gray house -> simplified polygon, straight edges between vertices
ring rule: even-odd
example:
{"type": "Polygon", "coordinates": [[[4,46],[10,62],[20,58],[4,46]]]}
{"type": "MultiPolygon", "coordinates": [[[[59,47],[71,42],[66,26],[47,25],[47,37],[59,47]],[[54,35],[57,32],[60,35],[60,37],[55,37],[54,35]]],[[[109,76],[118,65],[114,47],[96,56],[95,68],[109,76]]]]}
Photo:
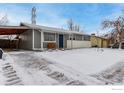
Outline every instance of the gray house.
{"type": "Polygon", "coordinates": [[[30,28],[27,31],[23,32],[20,36],[21,39],[20,48],[24,49],[37,50],[44,50],[50,48],[65,49],[78,48],[91,47],[90,37],[89,35],[85,35],[81,32],[73,31],[69,31],[57,28],[42,26],[37,25],[33,24],[21,23],[21,26],[24,26],[30,28]]]}

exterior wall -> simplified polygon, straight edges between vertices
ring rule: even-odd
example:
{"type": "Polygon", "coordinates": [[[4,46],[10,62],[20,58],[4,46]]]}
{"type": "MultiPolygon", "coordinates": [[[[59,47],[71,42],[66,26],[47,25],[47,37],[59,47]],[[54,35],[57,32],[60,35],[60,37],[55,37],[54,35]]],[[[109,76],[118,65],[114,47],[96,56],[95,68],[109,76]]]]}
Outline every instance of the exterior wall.
{"type": "Polygon", "coordinates": [[[56,33],[56,48],[59,48],[59,35],[60,34],[56,33]]]}
{"type": "Polygon", "coordinates": [[[100,38],[101,37],[91,36],[91,45],[92,47],[97,45],[99,47],[103,48],[107,48],[108,46],[108,40],[100,38]]]}
{"type": "MultiPolygon", "coordinates": [[[[47,49],[48,47],[48,43],[54,43],[56,44],[56,48],[59,48],[59,34],[61,34],[63,33],[55,33],[55,41],[44,41],[44,31],[41,32],[36,30],[32,31],[34,30],[27,30],[27,31],[21,34],[20,37],[21,38],[20,47],[22,49],[29,49],[34,50],[39,49],[37,50],[41,49],[44,50],[42,49],[47,49]],[[34,37],[34,41],[33,39],[34,37]]],[[[90,41],[80,40],[70,40],[70,38],[69,34],[63,34],[63,44],[63,48],[67,49],[74,48],[86,48],[91,47],[91,43],[90,41]]],[[[83,35],[82,38],[83,40],[83,35]]]]}
{"type": "Polygon", "coordinates": [[[43,46],[44,38],[44,32],[41,31],[41,50],[44,50],[43,46]]]}
{"type": "Polygon", "coordinates": [[[33,32],[32,30],[27,30],[27,31],[21,34],[20,37],[21,38],[20,47],[22,49],[30,49],[28,50],[33,49],[33,45],[32,47],[33,43],[32,44],[33,40],[33,36],[32,38],[33,32]]]}
{"type": "Polygon", "coordinates": [[[102,47],[102,40],[101,39],[96,37],[97,36],[92,36],[91,39],[91,46],[96,46],[97,44],[98,47],[102,47]]]}
{"type": "MultiPolygon", "coordinates": [[[[43,40],[44,38],[43,43],[43,47],[44,49],[48,49],[48,44],[53,43],[57,46],[56,47],[58,46],[56,42],[57,42],[57,39],[56,38],[59,36],[55,33],[54,32],[55,35],[55,41],[45,41],[45,35],[46,33],[50,33],[51,32],[46,32],[43,30],[44,31],[43,40]]],[[[53,34],[52,32],[51,34],[53,34]]]]}
{"type": "MultiPolygon", "coordinates": [[[[56,40],[54,41],[46,41],[48,42],[44,41],[43,46],[46,50],[47,48],[48,43],[56,43],[56,48],[59,48],[59,34],[61,34],[63,33],[55,33],[56,40]]],[[[69,40],[69,34],[63,34],[63,43],[63,48],[67,48],[67,40],[69,40]]]]}
{"type": "Polygon", "coordinates": [[[47,49],[48,43],[49,42],[43,42],[43,48],[46,49],[47,49]]]}
{"type": "Polygon", "coordinates": [[[67,48],[67,40],[69,40],[69,34],[65,34],[64,37],[64,48],[67,48]]]}
{"type": "Polygon", "coordinates": [[[89,41],[80,41],[74,40],[70,41],[72,40],[67,40],[67,47],[68,49],[73,48],[87,48],[91,47],[91,42],[89,41]]]}
{"type": "Polygon", "coordinates": [[[107,48],[108,46],[108,41],[106,40],[101,41],[103,42],[102,46],[103,48],[107,48]]]}
{"type": "Polygon", "coordinates": [[[36,30],[34,30],[34,48],[41,48],[41,32],[36,30]]]}

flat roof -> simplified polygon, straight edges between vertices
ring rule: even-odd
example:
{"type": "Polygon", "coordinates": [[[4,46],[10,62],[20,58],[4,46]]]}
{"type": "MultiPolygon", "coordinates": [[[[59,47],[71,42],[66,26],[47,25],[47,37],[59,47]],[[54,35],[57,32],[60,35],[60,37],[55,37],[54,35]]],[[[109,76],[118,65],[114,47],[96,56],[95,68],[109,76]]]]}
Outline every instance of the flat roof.
{"type": "Polygon", "coordinates": [[[25,23],[21,23],[20,25],[30,27],[28,28],[35,29],[46,32],[50,32],[53,33],[51,32],[56,33],[66,33],[70,34],[74,33],[75,34],[79,34],[83,35],[83,32],[73,31],[61,29],[60,28],[50,27],[38,25],[25,23]]]}
{"type": "Polygon", "coordinates": [[[0,26],[0,35],[11,35],[20,34],[24,32],[28,29],[30,29],[28,27],[18,26],[0,26]]]}
{"type": "Polygon", "coordinates": [[[20,26],[0,26],[0,35],[11,35],[20,34],[24,32],[29,29],[35,29],[41,31],[55,33],[72,34],[74,34],[87,35],[82,32],[75,31],[71,31],[58,28],[44,26],[32,24],[26,23],[21,23],[20,26]]]}

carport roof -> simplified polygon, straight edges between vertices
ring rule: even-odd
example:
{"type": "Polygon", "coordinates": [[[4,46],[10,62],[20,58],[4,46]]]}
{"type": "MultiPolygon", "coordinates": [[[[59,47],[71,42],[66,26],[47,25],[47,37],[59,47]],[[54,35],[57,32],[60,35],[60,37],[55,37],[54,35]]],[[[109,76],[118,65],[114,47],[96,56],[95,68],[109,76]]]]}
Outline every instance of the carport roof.
{"type": "Polygon", "coordinates": [[[24,32],[30,28],[23,26],[0,26],[0,35],[11,35],[20,34],[24,32]]]}

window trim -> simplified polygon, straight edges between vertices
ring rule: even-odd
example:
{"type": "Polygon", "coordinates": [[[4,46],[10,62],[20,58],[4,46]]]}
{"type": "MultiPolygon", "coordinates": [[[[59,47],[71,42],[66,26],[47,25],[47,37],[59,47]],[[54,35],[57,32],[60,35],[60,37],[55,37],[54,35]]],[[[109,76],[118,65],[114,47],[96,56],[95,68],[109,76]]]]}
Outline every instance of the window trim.
{"type": "MultiPolygon", "coordinates": [[[[56,42],[56,33],[52,33],[52,34],[55,34],[55,40],[52,41],[45,41],[45,32],[44,32],[44,42],[56,42]]],[[[46,32],[46,33],[49,33],[49,32],[46,32]]],[[[51,33],[50,33],[51,34],[51,33]]]]}
{"type": "Polygon", "coordinates": [[[55,41],[43,41],[47,43],[48,42],[57,42],[55,41]]]}

